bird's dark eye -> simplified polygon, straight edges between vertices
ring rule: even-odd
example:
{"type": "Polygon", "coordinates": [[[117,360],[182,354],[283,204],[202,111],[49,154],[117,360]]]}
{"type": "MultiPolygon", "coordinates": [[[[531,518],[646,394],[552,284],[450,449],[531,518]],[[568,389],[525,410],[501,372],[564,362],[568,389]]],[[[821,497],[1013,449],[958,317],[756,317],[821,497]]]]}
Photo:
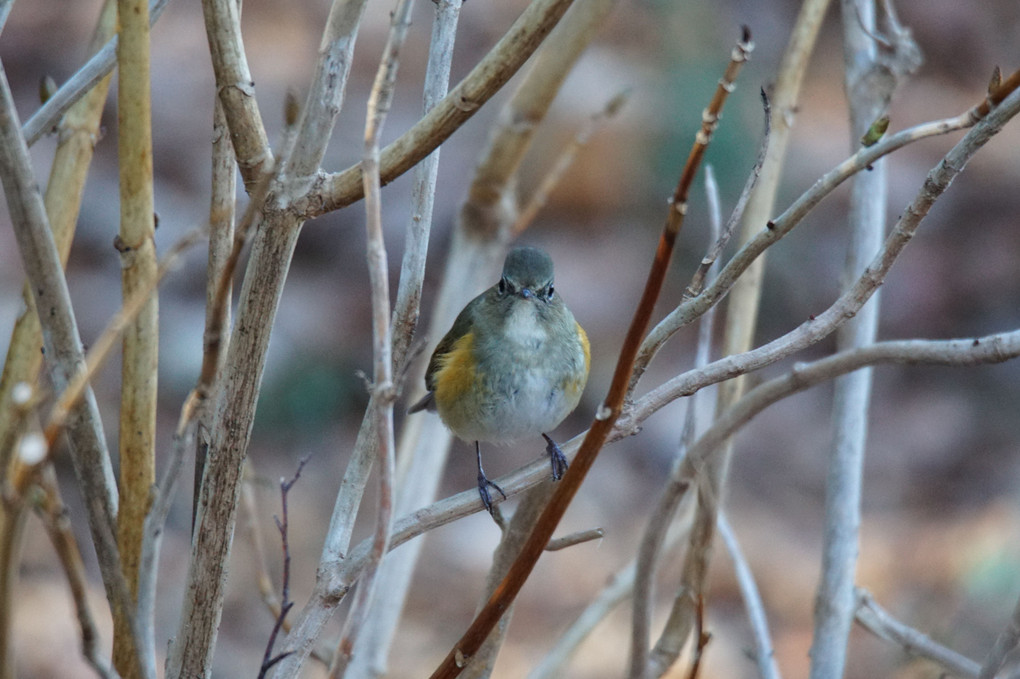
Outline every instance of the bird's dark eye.
{"type": "Polygon", "coordinates": [[[549,302],[550,301],[554,298],[554,286],[550,285],[547,292],[546,298],[549,302]]]}
{"type": "Polygon", "coordinates": [[[507,283],[505,278],[501,278],[498,283],[497,288],[498,292],[501,296],[506,294],[507,288],[507,283]]]}

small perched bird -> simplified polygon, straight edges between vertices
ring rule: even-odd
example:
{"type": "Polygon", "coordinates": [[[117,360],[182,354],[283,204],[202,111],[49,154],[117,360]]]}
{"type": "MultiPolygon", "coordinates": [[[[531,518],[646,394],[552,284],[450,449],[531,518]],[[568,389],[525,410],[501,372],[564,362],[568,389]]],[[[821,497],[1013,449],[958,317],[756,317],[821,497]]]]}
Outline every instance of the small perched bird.
{"type": "Polygon", "coordinates": [[[469,302],[432,354],[425,377],[427,394],[407,410],[411,413],[426,410],[436,411],[447,427],[458,437],[475,443],[478,472],[478,492],[487,511],[493,512],[489,486],[506,498],[502,489],[486,477],[482,465],[479,441],[504,442],[541,434],[551,461],[553,480],[560,480],[568,464],[559,446],[547,435],[577,406],[591,367],[588,336],[554,290],[552,259],[542,250],[532,247],[516,247],[507,254],[499,282],[469,302]]]}

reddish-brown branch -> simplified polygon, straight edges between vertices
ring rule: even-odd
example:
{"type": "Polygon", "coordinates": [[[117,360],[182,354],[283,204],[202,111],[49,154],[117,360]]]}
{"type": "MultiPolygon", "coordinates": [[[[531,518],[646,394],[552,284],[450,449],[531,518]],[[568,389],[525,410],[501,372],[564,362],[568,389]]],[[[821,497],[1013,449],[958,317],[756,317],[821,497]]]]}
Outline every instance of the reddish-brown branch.
{"type": "Polygon", "coordinates": [[[660,293],[677,236],[682,226],[686,208],[686,198],[727,96],[733,87],[733,82],[752,47],[749,31],[745,28],[728,68],[703,116],[703,125],[697,136],[675,191],[647,281],[624,342],[608,394],[570,467],[507,574],[461,638],[432,675],[432,679],[451,679],[457,675],[479,648],[520,591],[606,440],[622,410],[636,356],[650,323],[652,313],[660,293]]]}

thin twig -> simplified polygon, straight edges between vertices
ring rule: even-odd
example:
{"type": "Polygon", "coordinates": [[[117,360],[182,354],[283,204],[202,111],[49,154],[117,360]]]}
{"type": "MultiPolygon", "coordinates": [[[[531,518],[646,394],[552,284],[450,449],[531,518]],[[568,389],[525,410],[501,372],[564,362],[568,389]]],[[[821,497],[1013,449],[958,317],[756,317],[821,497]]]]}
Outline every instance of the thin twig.
{"type": "Polygon", "coordinates": [[[156,591],[159,556],[166,523],[184,464],[186,450],[192,446],[194,441],[194,427],[186,427],[189,421],[183,412],[172,442],[170,456],[160,481],[152,492],[153,498],[144,522],[140,562],[136,614],[145,633],[139,653],[143,666],[156,666],[155,636],[155,623],[156,591]]]}
{"type": "MultiPolygon", "coordinates": [[[[393,366],[397,390],[403,393],[403,385],[412,366],[417,370],[417,357],[425,342],[417,336],[427,251],[431,230],[440,152],[438,148],[412,170],[411,213],[406,233],[398,287],[391,322],[393,342],[393,366]]],[[[348,671],[354,676],[383,673],[420,552],[420,541],[389,556],[379,569],[375,609],[362,632],[348,671]]],[[[435,499],[449,447],[450,435],[435,419],[420,417],[405,421],[397,448],[395,514],[400,515],[435,499]],[[427,426],[438,431],[433,436],[422,429],[427,426]]],[[[423,91],[423,113],[428,113],[447,94],[457,27],[463,0],[440,0],[436,4],[423,91]]],[[[355,508],[364,484],[357,477],[368,474],[369,462],[375,457],[366,442],[371,438],[360,433],[338,495],[323,555],[345,551],[349,548],[351,530],[358,514],[355,508]]],[[[433,325],[449,325],[453,319],[436,320],[448,307],[441,301],[435,304],[433,325]]],[[[361,427],[372,428],[372,419],[365,418],[361,427]]]]}
{"type": "Polygon", "coordinates": [[[1007,657],[1020,643],[1020,601],[1014,608],[1013,612],[1005,628],[998,636],[994,644],[983,661],[977,679],[993,679],[1003,665],[1007,657]]]}
{"type": "MultiPolygon", "coordinates": [[[[850,177],[866,169],[879,159],[909,144],[934,136],[942,135],[972,127],[983,118],[974,117],[982,107],[978,105],[955,117],[923,123],[887,136],[872,146],[862,148],[821,177],[780,215],[772,219],[729,260],[720,273],[698,297],[686,301],[671,312],[648,334],[640,353],[642,364],[647,364],[667,339],[714,305],[730,292],[736,280],[745,274],[749,267],[772,245],[796,227],[819,202],[850,177]]],[[[1020,69],[1015,74],[1019,78],[1003,82],[1014,83],[1011,92],[1020,86],[1020,69]]]]}
{"type": "Polygon", "coordinates": [[[629,89],[616,95],[607,102],[603,109],[590,116],[575,134],[571,141],[559,153],[553,165],[544,176],[525,206],[521,209],[517,218],[510,230],[512,240],[524,232],[547,201],[549,196],[574,162],[578,154],[587,144],[593,135],[603,128],[611,119],[617,115],[627,101],[629,89]]]}
{"type": "Polygon", "coordinates": [[[89,384],[110,354],[126,328],[134,319],[162,280],[175,268],[180,257],[205,236],[205,228],[196,228],[185,234],[164,256],[160,262],[154,279],[135,291],[114,316],[97,340],[92,344],[85,359],[86,369],[76,376],[61,393],[51,410],[44,432],[48,447],[52,451],[59,435],[67,425],[69,416],[87,392],[89,384]]]}
{"type": "Polygon", "coordinates": [[[305,465],[309,459],[307,455],[299,460],[297,468],[293,476],[289,479],[281,479],[280,484],[281,506],[281,518],[274,517],[281,539],[281,544],[283,559],[283,567],[281,579],[281,590],[279,610],[266,645],[258,678],[263,679],[271,668],[288,656],[289,652],[285,651],[274,656],[273,651],[277,636],[285,624],[286,617],[294,604],[289,595],[290,591],[290,574],[291,556],[288,535],[289,526],[288,503],[288,493],[298,481],[305,465]]]}
{"type": "Polygon", "coordinates": [[[82,640],[82,653],[86,660],[103,679],[117,679],[119,675],[103,656],[100,646],[100,637],[87,597],[88,588],[84,565],[70,525],[67,510],[60,498],[52,466],[47,465],[36,478],[42,494],[37,508],[37,512],[56,551],[68,580],[75,607],[82,640]]]}
{"type": "MultiPolygon", "coordinates": [[[[729,242],[736,227],[742,220],[747,203],[753,192],[768,152],[771,127],[771,106],[766,92],[763,88],[760,92],[763,105],[764,127],[757,157],[733,210],[725,225],[713,239],[713,245],[703,258],[684,293],[684,298],[688,299],[697,296],[702,290],[709,271],[715,264],[729,242]]],[[[635,371],[635,377],[640,378],[640,371],[635,371]]]]}
{"type": "MultiPolygon", "coordinates": [[[[492,49],[447,96],[409,130],[380,152],[380,180],[383,186],[401,175],[434,150],[464,123],[514,75],[534,52],[570,6],[574,0],[538,0],[529,4],[514,24],[492,49]]],[[[311,218],[353,203],[364,196],[360,164],[326,178],[319,195],[309,196],[305,218],[311,218]]]]}
{"type": "Polygon", "coordinates": [[[897,620],[885,609],[874,600],[870,593],[863,589],[857,587],[855,594],[857,605],[855,616],[857,623],[880,638],[900,646],[905,652],[913,656],[924,658],[936,663],[954,675],[976,679],[982,667],[976,662],[946,647],[939,644],[923,633],[897,620]]]}
{"type": "Polygon", "coordinates": [[[390,31],[368,102],[363,161],[367,239],[367,258],[371,288],[373,340],[373,412],[368,414],[373,420],[377,438],[377,467],[379,475],[379,492],[372,552],[350,613],[343,627],[330,673],[331,679],[343,676],[354,650],[358,635],[365,625],[371,610],[379,565],[389,549],[394,507],[393,480],[395,473],[393,417],[393,403],[396,398],[393,376],[391,312],[389,294],[387,257],[382,226],[381,186],[379,176],[379,138],[392,101],[399,64],[399,55],[408,31],[413,3],[409,0],[400,0],[393,13],[390,31]]]}
{"type": "Polygon", "coordinates": [[[594,528],[576,532],[559,538],[552,539],[546,546],[545,551],[557,551],[581,544],[589,541],[602,539],[606,533],[603,528],[594,528]]]}
{"type": "Polygon", "coordinates": [[[724,511],[720,511],[717,518],[717,526],[720,535],[733,563],[736,576],[752,630],[755,644],[755,648],[753,656],[760,676],[764,679],[780,679],[780,673],[774,655],[774,649],[762,600],[752,572],[724,511]]]}
{"type": "MultiPolygon", "coordinates": [[[[60,117],[76,102],[85,95],[101,80],[111,72],[116,62],[117,37],[113,37],[97,52],[69,79],[29,118],[21,129],[26,143],[29,147],[56,125],[60,117]]],[[[169,0],[152,0],[149,6],[150,25],[156,22],[165,8],[169,0]]]]}

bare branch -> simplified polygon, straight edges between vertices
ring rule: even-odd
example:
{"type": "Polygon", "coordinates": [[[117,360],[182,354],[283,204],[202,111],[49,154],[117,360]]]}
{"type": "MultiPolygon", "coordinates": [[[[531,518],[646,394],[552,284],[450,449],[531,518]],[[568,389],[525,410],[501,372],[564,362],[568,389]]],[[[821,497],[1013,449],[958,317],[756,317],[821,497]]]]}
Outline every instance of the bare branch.
{"type": "MultiPolygon", "coordinates": [[[[641,423],[652,412],[675,399],[692,393],[705,386],[760,368],[819,341],[859,310],[884,279],[895,260],[914,234],[934,202],[945,190],[973,154],[1010,119],[1020,110],[1020,97],[1015,90],[1012,95],[969,132],[930,173],[921,191],[899,220],[880,252],[853,286],[823,313],[814,316],[794,330],[779,338],[745,353],[729,356],[714,362],[701,371],[689,371],[673,378],[642,397],[625,417],[641,423]]],[[[785,212],[757,237],[737,254],[701,296],[679,306],[670,316],[695,318],[701,311],[701,303],[704,298],[713,296],[724,279],[731,278],[730,268],[750,262],[744,255],[758,243],[764,246],[774,232],[791,226],[791,221],[801,209],[800,204],[807,202],[805,195],[785,212]]],[[[941,129],[945,121],[914,127],[930,130],[941,129]]],[[[876,149],[894,140],[890,138],[862,151],[876,149]]],[[[634,431],[626,422],[620,421],[623,431],[634,431]]],[[[649,336],[648,342],[653,342],[654,330],[649,336]]]]}
{"type": "Polygon", "coordinates": [[[999,634],[992,648],[984,659],[977,679],[993,679],[1003,665],[1007,657],[1020,643],[1020,602],[1018,602],[1005,629],[999,634]]]}
{"type": "MultiPolygon", "coordinates": [[[[56,125],[61,116],[75,103],[95,87],[99,81],[110,74],[116,62],[117,37],[113,37],[97,52],[90,58],[88,62],[57,90],[28,120],[22,128],[22,134],[28,146],[33,144],[56,125]]],[[[168,0],[153,0],[149,6],[150,24],[155,23],[167,5],[168,0]]]]}
{"type": "Polygon", "coordinates": [[[82,653],[86,660],[103,679],[117,679],[120,675],[107,663],[99,646],[100,638],[87,598],[88,585],[83,562],[67,516],[67,510],[60,498],[55,476],[51,466],[47,465],[38,478],[43,493],[38,512],[57,553],[71,589],[82,639],[82,653]]]}
{"type": "MultiPolygon", "coordinates": [[[[724,228],[718,229],[718,235],[713,237],[713,243],[709,251],[703,258],[684,293],[684,299],[696,297],[703,290],[705,278],[729,242],[737,225],[742,220],[747,203],[752,195],[762,168],[768,153],[768,145],[771,128],[771,107],[767,94],[761,89],[764,117],[764,129],[758,155],[734,208],[724,228]]],[[[643,367],[635,372],[635,384],[643,372],[643,367]]]]}
{"type": "Polygon", "coordinates": [[[546,546],[546,551],[557,551],[590,541],[603,539],[605,532],[603,528],[594,528],[576,532],[559,538],[552,539],[546,546]]]}
{"type": "Polygon", "coordinates": [[[625,91],[616,95],[607,102],[603,109],[588,118],[565,148],[559,154],[554,164],[542,179],[539,185],[525,206],[520,212],[511,228],[511,239],[516,238],[527,228],[547,201],[549,196],[571,166],[582,148],[587,145],[591,137],[613,118],[623,108],[629,93],[625,91]]]}
{"type": "Polygon", "coordinates": [[[240,30],[240,7],[237,0],[202,0],[207,35],[219,99],[223,107],[239,169],[246,186],[250,191],[275,163],[255,96],[253,80],[248,65],[240,30]]]}
{"type": "Polygon", "coordinates": [[[955,675],[975,679],[978,675],[981,669],[978,663],[937,643],[929,637],[895,619],[887,610],[880,606],[866,590],[857,587],[855,594],[857,608],[855,613],[856,621],[863,627],[880,638],[901,646],[908,654],[933,661],[955,675]]]}
{"type": "Polygon", "coordinates": [[[372,302],[373,358],[372,410],[366,415],[372,419],[377,438],[377,465],[379,476],[379,491],[372,550],[350,612],[344,625],[330,672],[330,679],[343,676],[354,650],[359,633],[366,627],[375,592],[377,571],[382,560],[388,551],[393,518],[395,461],[394,457],[393,404],[397,396],[393,380],[392,336],[387,259],[382,224],[381,186],[379,175],[379,137],[391,105],[399,63],[399,55],[408,31],[413,3],[409,0],[399,0],[392,16],[391,29],[369,98],[362,165],[364,185],[367,235],[367,254],[372,302]]]}
{"type": "MultiPolygon", "coordinates": [[[[825,512],[826,524],[822,555],[822,570],[814,605],[814,634],[811,652],[811,678],[820,679],[844,673],[847,647],[855,607],[853,591],[859,545],[860,510],[871,385],[871,370],[864,369],[837,379],[834,386],[833,425],[826,478],[825,512]]],[[[875,3],[868,0],[843,0],[841,4],[843,25],[845,86],[851,118],[851,148],[858,144],[874,121],[885,114],[894,91],[912,69],[912,58],[920,53],[907,32],[899,31],[903,39],[882,50],[870,34],[876,30],[875,3]]],[[[887,219],[887,176],[885,162],[879,161],[853,178],[848,219],[850,235],[843,276],[845,287],[855,280],[881,247],[887,219]]],[[[845,350],[872,344],[877,334],[880,294],[877,290],[867,304],[837,331],[837,350],[845,350]]]]}
{"type": "Polygon", "coordinates": [[[319,57],[302,113],[294,148],[284,173],[290,180],[300,183],[294,195],[302,195],[319,167],[329,141],[336,118],[343,105],[344,96],[353,57],[354,46],[364,9],[367,4],[366,0],[333,0],[319,48],[319,57]]]}
{"type": "Polygon", "coordinates": [[[761,679],[780,679],[780,673],[774,657],[774,646],[772,642],[764,607],[753,575],[725,513],[720,511],[717,520],[717,528],[733,563],[741,593],[752,629],[755,642],[754,657],[761,679]]]}
{"type": "Polygon", "coordinates": [[[282,519],[276,517],[276,523],[281,539],[283,562],[283,571],[281,579],[281,591],[279,607],[271,633],[267,642],[258,678],[263,679],[272,667],[289,655],[287,651],[274,656],[272,652],[279,632],[284,628],[287,615],[295,603],[289,597],[290,587],[290,574],[291,554],[289,544],[289,532],[288,493],[298,481],[302,471],[309,458],[305,456],[299,462],[293,478],[280,480],[281,510],[282,519]]]}
{"type": "MultiPolygon", "coordinates": [[[[380,182],[385,185],[411,168],[443,142],[500,89],[534,52],[574,0],[537,0],[529,5],[510,29],[469,74],[438,104],[407,132],[380,152],[380,182]]],[[[304,216],[308,218],[334,210],[357,201],[364,196],[361,176],[361,166],[357,165],[338,174],[326,177],[317,195],[309,195],[304,216]]]]}
{"type": "MultiPolygon", "coordinates": [[[[33,292],[41,323],[50,376],[56,388],[62,390],[86,371],[83,349],[71,305],[67,284],[30,163],[27,146],[20,132],[15,107],[5,72],[0,66],[0,173],[22,261],[33,292]]],[[[117,491],[97,405],[91,389],[87,389],[69,421],[72,459],[82,492],[104,583],[110,601],[127,609],[131,608],[127,599],[118,595],[127,593],[114,534],[117,508],[117,491]]]]}

